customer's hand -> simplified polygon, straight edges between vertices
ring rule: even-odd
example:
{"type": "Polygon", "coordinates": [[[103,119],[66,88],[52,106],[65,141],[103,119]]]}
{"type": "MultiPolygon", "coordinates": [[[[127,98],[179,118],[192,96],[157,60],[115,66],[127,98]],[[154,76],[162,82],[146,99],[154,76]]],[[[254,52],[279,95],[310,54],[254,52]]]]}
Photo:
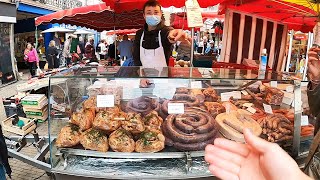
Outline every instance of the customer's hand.
{"type": "Polygon", "coordinates": [[[172,43],[174,43],[178,41],[186,41],[184,40],[188,38],[188,37],[186,33],[181,29],[174,29],[170,31],[168,37],[169,41],[172,43]]]}
{"type": "Polygon", "coordinates": [[[143,88],[147,88],[150,83],[151,82],[147,79],[141,79],[140,82],[140,87],[143,88]]]}
{"type": "Polygon", "coordinates": [[[250,179],[255,180],[265,180],[263,179],[272,180],[307,180],[311,179],[301,171],[295,161],[283,150],[276,144],[268,142],[254,135],[247,129],[244,132],[245,139],[247,144],[242,144],[232,141],[220,138],[215,140],[214,145],[207,145],[205,152],[205,160],[210,164],[209,169],[211,173],[219,178],[229,180],[246,180],[250,179]]]}
{"type": "Polygon", "coordinates": [[[310,80],[320,80],[320,62],[319,58],[318,53],[320,49],[318,48],[310,48],[308,54],[308,76],[310,80]]]}

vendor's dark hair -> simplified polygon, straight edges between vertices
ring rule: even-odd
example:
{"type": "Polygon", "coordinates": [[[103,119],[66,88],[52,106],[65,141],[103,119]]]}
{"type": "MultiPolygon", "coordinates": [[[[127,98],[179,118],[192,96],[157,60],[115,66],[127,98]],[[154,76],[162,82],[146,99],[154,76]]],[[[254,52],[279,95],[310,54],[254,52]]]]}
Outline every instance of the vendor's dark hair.
{"type": "Polygon", "coordinates": [[[149,6],[154,7],[159,6],[161,11],[161,4],[156,0],[149,0],[144,4],[143,9],[143,14],[144,12],[146,7],[151,7],[149,6]]]}

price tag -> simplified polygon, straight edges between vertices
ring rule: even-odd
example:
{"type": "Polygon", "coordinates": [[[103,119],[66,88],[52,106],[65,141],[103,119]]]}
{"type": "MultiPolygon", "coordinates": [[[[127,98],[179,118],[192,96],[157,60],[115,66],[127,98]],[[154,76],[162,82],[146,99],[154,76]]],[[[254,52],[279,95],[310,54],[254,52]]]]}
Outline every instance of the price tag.
{"type": "Polygon", "coordinates": [[[191,88],[194,89],[201,89],[202,87],[202,82],[200,81],[192,81],[191,84],[191,88]]]}
{"type": "Polygon", "coordinates": [[[188,27],[203,27],[203,21],[201,11],[201,9],[197,1],[195,0],[187,0],[185,4],[187,11],[187,17],[188,27]]]}
{"type": "Polygon", "coordinates": [[[284,96],[282,102],[283,103],[289,105],[291,105],[294,99],[294,94],[293,93],[289,93],[284,91],[284,96]]]}
{"type": "Polygon", "coordinates": [[[248,108],[253,106],[253,104],[251,103],[244,103],[243,106],[248,108]]]}
{"type": "Polygon", "coordinates": [[[168,103],[168,114],[184,114],[184,104],[182,103],[168,103]]]}
{"type": "Polygon", "coordinates": [[[97,95],[97,107],[114,107],[114,102],[115,100],[114,95],[97,95]]]}
{"type": "Polygon", "coordinates": [[[248,107],[247,110],[248,111],[253,114],[256,113],[256,109],[252,108],[253,107],[248,107]]]}
{"type": "Polygon", "coordinates": [[[305,126],[309,125],[309,121],[308,116],[304,115],[302,115],[301,118],[301,126],[305,126]]]}
{"type": "Polygon", "coordinates": [[[293,91],[294,90],[292,85],[290,85],[286,87],[286,91],[289,93],[292,93],[293,91]]]}
{"type": "Polygon", "coordinates": [[[263,103],[264,111],[269,114],[273,114],[272,107],[270,105],[264,104],[263,103]]]}
{"type": "Polygon", "coordinates": [[[244,95],[249,95],[247,91],[243,90],[240,92],[244,95]]]}
{"type": "Polygon", "coordinates": [[[278,87],[277,82],[278,81],[271,81],[270,84],[271,87],[277,88],[278,87]]]}
{"type": "Polygon", "coordinates": [[[239,91],[233,91],[231,92],[221,93],[221,101],[230,101],[228,100],[232,97],[235,99],[241,99],[241,92],[239,91]]]}

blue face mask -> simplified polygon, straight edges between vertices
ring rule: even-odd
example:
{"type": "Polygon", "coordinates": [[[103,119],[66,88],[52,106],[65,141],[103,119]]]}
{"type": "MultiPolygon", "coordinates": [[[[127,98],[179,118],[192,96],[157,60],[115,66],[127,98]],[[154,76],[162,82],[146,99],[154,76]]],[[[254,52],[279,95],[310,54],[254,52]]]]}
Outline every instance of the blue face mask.
{"type": "Polygon", "coordinates": [[[161,21],[161,16],[153,15],[147,15],[146,18],[146,23],[150,26],[157,26],[161,21]]]}

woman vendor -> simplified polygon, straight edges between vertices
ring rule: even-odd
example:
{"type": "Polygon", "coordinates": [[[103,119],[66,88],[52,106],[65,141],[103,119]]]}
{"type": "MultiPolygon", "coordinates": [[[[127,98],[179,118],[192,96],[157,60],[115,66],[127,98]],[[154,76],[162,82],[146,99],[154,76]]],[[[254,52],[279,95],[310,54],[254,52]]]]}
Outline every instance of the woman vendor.
{"type": "MultiPolygon", "coordinates": [[[[167,67],[170,57],[172,53],[172,45],[178,41],[187,41],[187,34],[180,29],[174,29],[170,27],[164,25],[164,20],[159,2],[155,0],[149,0],[144,4],[143,11],[143,15],[146,23],[142,29],[138,30],[136,34],[136,38],[134,42],[134,49],[133,53],[134,63],[135,66],[141,66],[149,68],[160,67],[167,67]]],[[[190,47],[191,45],[189,41],[190,47]]]]}

